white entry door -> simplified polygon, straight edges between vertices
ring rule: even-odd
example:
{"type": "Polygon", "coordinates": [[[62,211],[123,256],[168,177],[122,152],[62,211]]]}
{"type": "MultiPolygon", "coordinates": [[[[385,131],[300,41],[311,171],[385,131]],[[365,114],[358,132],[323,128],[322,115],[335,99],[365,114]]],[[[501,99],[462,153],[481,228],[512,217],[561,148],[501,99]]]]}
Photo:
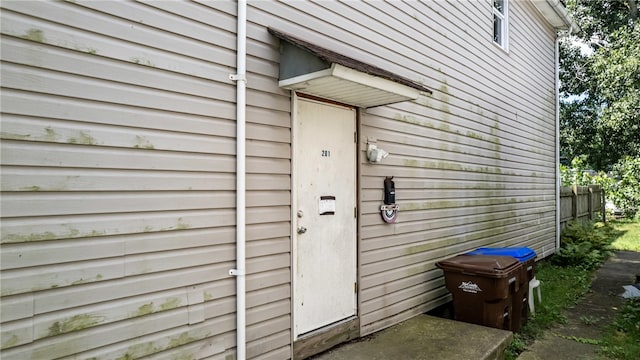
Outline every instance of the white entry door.
{"type": "Polygon", "coordinates": [[[294,120],[294,185],[295,189],[294,210],[294,335],[296,339],[303,334],[352,316],[356,314],[356,176],[355,109],[347,107],[298,98],[294,120]]]}

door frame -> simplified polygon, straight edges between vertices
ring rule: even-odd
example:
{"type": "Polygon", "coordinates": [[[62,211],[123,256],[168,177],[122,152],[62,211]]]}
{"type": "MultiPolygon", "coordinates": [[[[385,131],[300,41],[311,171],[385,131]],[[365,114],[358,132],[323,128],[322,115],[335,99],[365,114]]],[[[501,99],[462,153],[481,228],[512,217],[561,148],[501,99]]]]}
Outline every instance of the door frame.
{"type": "Polygon", "coordinates": [[[360,337],[360,257],[359,251],[360,233],[359,229],[360,221],[360,188],[359,184],[360,178],[360,143],[359,139],[360,129],[360,109],[354,106],[334,101],[292,91],[291,101],[292,105],[291,114],[291,226],[291,326],[292,359],[301,359],[326,350],[340,343],[360,337]],[[299,146],[297,136],[297,121],[298,105],[301,99],[336,105],[354,109],[356,138],[355,143],[355,198],[356,215],[355,224],[355,278],[357,289],[355,293],[355,315],[338,323],[328,325],[296,339],[295,328],[295,288],[297,269],[297,245],[295,239],[298,195],[297,186],[298,179],[295,158],[295,148],[299,146]]]}

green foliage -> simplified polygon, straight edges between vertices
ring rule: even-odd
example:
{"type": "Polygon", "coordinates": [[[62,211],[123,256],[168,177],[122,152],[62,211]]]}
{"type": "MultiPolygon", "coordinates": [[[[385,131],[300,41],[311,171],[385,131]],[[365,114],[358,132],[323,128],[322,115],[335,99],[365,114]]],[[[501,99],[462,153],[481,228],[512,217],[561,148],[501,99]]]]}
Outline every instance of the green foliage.
{"type": "Polygon", "coordinates": [[[637,140],[640,136],[640,40],[640,22],[638,22],[637,0],[569,0],[566,7],[580,27],[577,37],[565,38],[560,44],[560,77],[561,81],[560,136],[561,151],[565,157],[572,158],[583,155],[591,168],[598,170],[610,170],[611,166],[625,156],[640,156],[640,144],[637,140]],[[577,42],[589,46],[591,50],[586,52],[576,45],[577,42]]]}
{"type": "Polygon", "coordinates": [[[580,27],[579,37],[586,39],[593,39],[594,42],[600,43],[608,40],[611,33],[615,32],[617,29],[631,25],[637,20],[637,3],[626,0],[567,0],[566,5],[571,14],[580,27]],[[634,11],[634,3],[636,7],[634,11]]]}
{"type": "Polygon", "coordinates": [[[514,332],[514,338],[510,345],[505,350],[505,355],[504,360],[513,360],[517,359],[518,355],[526,350],[526,342],[520,334],[514,332]]]}
{"type": "Polygon", "coordinates": [[[577,222],[570,222],[564,230],[561,236],[561,247],[551,259],[552,263],[562,266],[569,266],[580,267],[589,270],[597,268],[608,256],[610,247],[609,246],[613,239],[611,235],[612,229],[607,226],[594,226],[594,224],[584,224],[577,222]]]}
{"type": "Polygon", "coordinates": [[[604,253],[596,249],[595,249],[593,245],[587,242],[583,242],[575,244],[567,244],[560,248],[553,260],[554,263],[565,266],[579,266],[588,269],[593,269],[599,266],[604,261],[604,253]]]}
{"type": "Polygon", "coordinates": [[[602,319],[594,316],[581,316],[580,319],[583,323],[590,326],[591,325],[595,325],[602,319]]]}
{"type": "Polygon", "coordinates": [[[563,186],[569,186],[573,185],[584,186],[593,184],[600,185],[605,192],[605,197],[621,209],[624,217],[631,218],[640,215],[640,155],[633,157],[624,157],[616,163],[608,174],[603,172],[592,175],[587,170],[584,156],[574,158],[571,164],[571,168],[560,164],[560,175],[563,186]]]}
{"type": "Polygon", "coordinates": [[[636,216],[640,211],[640,155],[634,158],[630,157],[624,158],[613,167],[613,177],[619,180],[611,185],[606,191],[609,195],[608,196],[617,206],[621,208],[625,217],[632,218],[636,216]]]}
{"type": "Polygon", "coordinates": [[[601,352],[606,356],[610,358],[628,360],[640,358],[640,298],[628,299],[624,306],[618,314],[613,324],[607,330],[603,338],[601,352]]]}

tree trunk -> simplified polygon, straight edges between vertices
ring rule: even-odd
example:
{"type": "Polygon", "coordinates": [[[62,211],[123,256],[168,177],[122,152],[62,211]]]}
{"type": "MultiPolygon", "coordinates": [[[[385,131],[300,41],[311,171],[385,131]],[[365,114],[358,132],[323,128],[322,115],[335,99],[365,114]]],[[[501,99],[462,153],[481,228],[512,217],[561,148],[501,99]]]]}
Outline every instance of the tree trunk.
{"type": "Polygon", "coordinates": [[[636,21],[638,18],[638,7],[637,0],[627,0],[627,3],[629,7],[629,20],[636,21]]]}

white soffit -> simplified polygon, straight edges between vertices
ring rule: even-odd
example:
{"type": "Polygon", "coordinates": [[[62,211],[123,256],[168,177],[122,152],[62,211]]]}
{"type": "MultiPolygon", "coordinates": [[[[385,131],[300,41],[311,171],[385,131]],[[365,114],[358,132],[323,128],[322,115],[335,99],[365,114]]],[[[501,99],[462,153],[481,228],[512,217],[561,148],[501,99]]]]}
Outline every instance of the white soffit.
{"type": "Polygon", "coordinates": [[[369,74],[334,63],[332,63],[330,68],[279,81],[279,86],[288,89],[364,108],[417,99],[421,92],[417,89],[380,77],[369,74]]]}
{"type": "Polygon", "coordinates": [[[554,28],[563,30],[572,29],[574,32],[578,30],[578,27],[568,13],[565,7],[560,0],[531,0],[533,4],[543,16],[554,28]]]}

